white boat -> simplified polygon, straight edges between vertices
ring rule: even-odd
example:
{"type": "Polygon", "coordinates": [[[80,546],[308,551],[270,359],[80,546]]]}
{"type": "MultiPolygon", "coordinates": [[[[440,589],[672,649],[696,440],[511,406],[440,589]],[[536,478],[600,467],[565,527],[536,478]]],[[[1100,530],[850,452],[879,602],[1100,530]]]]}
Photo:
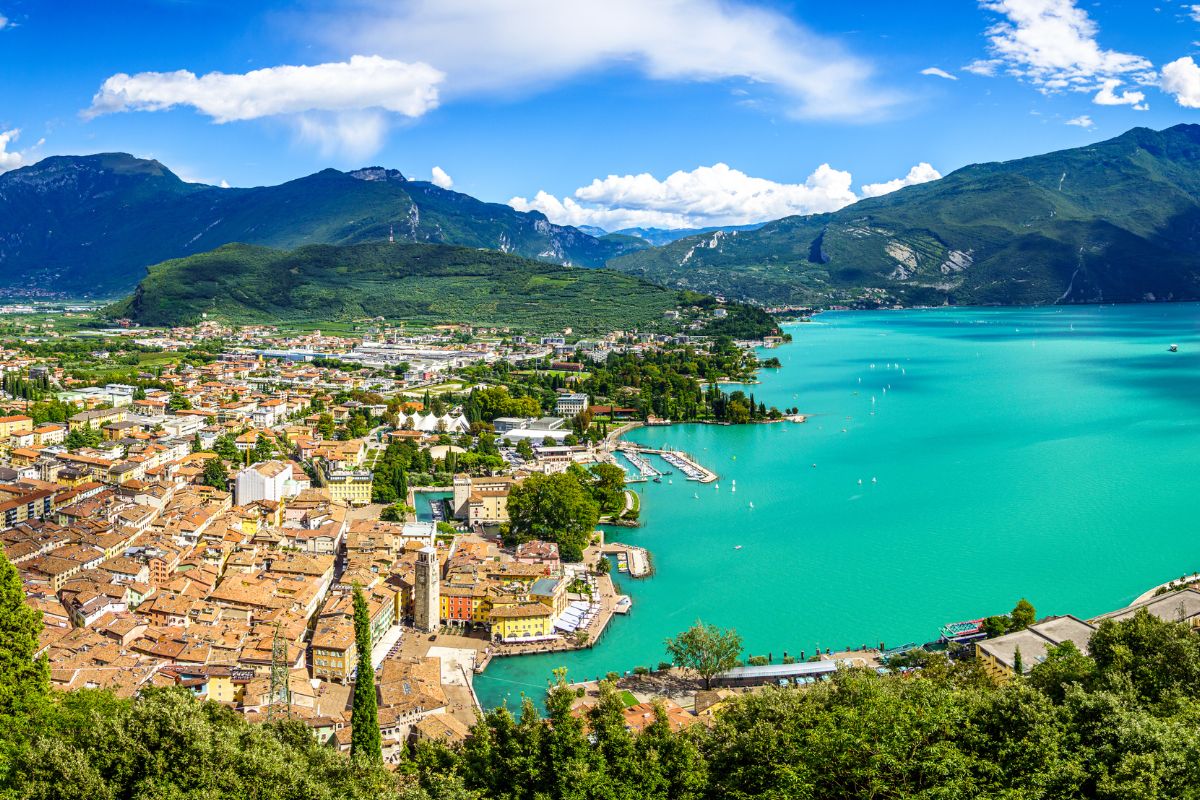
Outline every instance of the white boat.
{"type": "Polygon", "coordinates": [[[698,493],[694,493],[694,499],[699,499],[698,493]]]}
{"type": "Polygon", "coordinates": [[[749,508],[752,509],[754,509],[754,503],[751,501],[749,504],[749,508]]]}
{"type": "Polygon", "coordinates": [[[872,477],[871,482],[873,483],[877,483],[877,477],[872,477]]]}
{"type": "Polygon", "coordinates": [[[1169,352],[1177,352],[1178,350],[1178,345],[1176,344],[1170,344],[1168,348],[1169,352]]]}
{"type": "Polygon", "coordinates": [[[862,479],[858,479],[857,483],[861,486],[863,484],[863,480],[862,479]]]}
{"type": "Polygon", "coordinates": [[[742,549],[742,545],[737,545],[733,547],[735,550],[739,550],[742,549]]]}
{"type": "Polygon", "coordinates": [[[731,493],[735,493],[736,491],[736,486],[732,486],[731,489],[731,493]]]}

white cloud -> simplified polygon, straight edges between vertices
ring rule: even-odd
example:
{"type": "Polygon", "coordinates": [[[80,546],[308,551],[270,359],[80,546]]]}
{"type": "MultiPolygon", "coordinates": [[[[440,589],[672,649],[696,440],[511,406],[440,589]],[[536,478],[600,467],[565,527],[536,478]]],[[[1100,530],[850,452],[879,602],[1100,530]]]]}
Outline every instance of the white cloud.
{"type": "MultiPolygon", "coordinates": [[[[593,225],[610,230],[632,227],[682,228],[755,223],[783,217],[834,211],[860,199],[852,189],[852,173],[821,164],[803,183],[786,184],[755,177],[722,164],[675,172],[662,181],[647,173],[636,175],[611,175],[576,190],[573,196],[559,198],[540,190],[532,200],[514,196],[508,204],[521,211],[539,210],[556,224],[593,225]]],[[[904,179],[864,186],[864,196],[871,196],[941,176],[930,165],[923,163],[912,169],[904,179]]]]}
{"type": "Polygon", "coordinates": [[[1002,64],[1001,60],[993,59],[977,59],[962,68],[965,71],[978,75],[986,77],[991,77],[995,75],[1002,64]]]}
{"type": "Polygon", "coordinates": [[[1200,68],[1191,56],[1186,56],[1178,59],[1165,65],[1162,69],[1161,89],[1174,96],[1179,105],[1188,108],[1200,108],[1200,68]]]}
{"type": "Polygon", "coordinates": [[[1200,22],[1200,5],[1192,5],[1187,9],[1192,19],[1197,22],[1200,22]]]}
{"type": "Polygon", "coordinates": [[[938,77],[950,80],[958,80],[958,77],[946,71],[936,67],[930,67],[922,70],[920,74],[930,76],[938,77]]]}
{"type": "Polygon", "coordinates": [[[446,95],[530,92],[588,73],[611,68],[634,70],[654,80],[711,82],[738,81],[756,85],[756,94],[772,93],[793,116],[861,119],[879,115],[904,98],[874,86],[874,67],[833,40],[814,33],[773,8],[745,0],[411,0],[350,0],[351,5],[316,20],[300,17],[306,28],[318,30],[331,45],[420,59],[447,72],[446,95]]]}
{"type": "Polygon", "coordinates": [[[431,182],[438,187],[445,189],[450,189],[453,185],[453,180],[450,175],[443,170],[440,166],[434,166],[431,171],[432,177],[431,182]]]}
{"type": "Polygon", "coordinates": [[[1076,126],[1086,129],[1090,129],[1094,127],[1094,123],[1090,116],[1086,115],[1082,115],[1077,117],[1070,119],[1065,122],[1066,125],[1076,126]]]}
{"type": "Polygon", "coordinates": [[[1119,78],[1145,84],[1154,83],[1153,63],[1141,56],[1102,48],[1097,40],[1098,27],[1085,11],[1077,7],[1075,0],[980,0],[980,6],[1006,18],[986,30],[992,59],[987,62],[975,62],[980,68],[1004,66],[1009,74],[1028,81],[1045,93],[1067,90],[1090,91],[1101,89],[1109,79],[1119,78]]]}
{"type": "Polygon", "coordinates": [[[32,147],[23,151],[9,150],[9,146],[16,142],[21,132],[19,128],[6,131],[0,131],[0,174],[33,162],[32,153],[44,143],[44,139],[39,140],[32,147]]]}
{"type": "Polygon", "coordinates": [[[910,169],[906,176],[881,183],[866,184],[861,187],[862,197],[875,197],[890,193],[904,187],[940,179],[942,175],[927,162],[921,162],[910,169]]]}
{"type": "Polygon", "coordinates": [[[134,111],[161,111],[188,105],[219,123],[282,116],[293,124],[301,139],[317,143],[323,153],[342,152],[354,156],[368,155],[379,148],[390,124],[384,112],[417,118],[439,105],[438,87],[445,75],[425,63],[408,63],[375,56],[355,55],[349,61],[305,66],[279,66],[238,74],[214,72],[199,76],[186,70],[113,75],[103,83],[84,115],[88,119],[104,114],[134,111]]]}
{"type": "Polygon", "coordinates": [[[113,75],[104,82],[85,115],[89,117],[125,111],[163,111],[182,105],[192,106],[218,123],[311,111],[352,111],[375,107],[415,118],[436,107],[442,74],[427,64],[395,61],[375,56],[353,56],[349,61],[311,66],[284,66],[261,69],[242,74],[210,73],[200,77],[186,70],[113,75]]]}
{"type": "Polygon", "coordinates": [[[0,30],[1,30],[8,26],[9,22],[8,18],[1,13],[0,14],[0,30]]]}
{"type": "Polygon", "coordinates": [[[375,111],[360,111],[335,113],[311,113],[296,115],[289,120],[301,142],[315,146],[320,154],[325,157],[340,155],[356,159],[368,157],[381,149],[390,127],[388,118],[382,113],[375,111]]]}
{"type": "Polygon", "coordinates": [[[1113,91],[1123,82],[1115,77],[1104,81],[1100,89],[1094,97],[1093,102],[1099,105],[1128,105],[1136,107],[1144,105],[1145,95],[1142,91],[1123,90],[1119,96],[1113,91]]]}

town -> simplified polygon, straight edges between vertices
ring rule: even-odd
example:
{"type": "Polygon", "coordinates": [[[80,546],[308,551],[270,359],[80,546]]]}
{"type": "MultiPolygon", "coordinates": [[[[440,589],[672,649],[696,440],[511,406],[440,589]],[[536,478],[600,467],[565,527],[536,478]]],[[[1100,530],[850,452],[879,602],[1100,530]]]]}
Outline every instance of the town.
{"type": "MultiPolygon", "coordinates": [[[[700,335],[613,333],[598,341],[446,326],[410,331],[371,319],[340,333],[202,324],[191,328],[144,329],[124,321],[91,329],[69,325],[78,308],[64,315],[11,315],[3,333],[4,415],[0,420],[1,545],[44,623],[39,644],[57,689],[102,688],[128,698],[152,686],[178,686],[257,720],[282,715],[304,720],[318,740],[350,750],[350,700],[359,664],[352,597],[359,590],[367,602],[383,754],[392,763],[412,740],[463,741],[481,713],[472,682],[493,658],[588,647],[600,639],[614,615],[630,613],[630,598],[618,591],[611,571],[635,580],[652,572],[652,556],[642,548],[607,540],[598,524],[636,526],[640,500],[628,485],[662,476],[616,437],[633,426],[720,415],[733,405],[739,421],[781,419],[749,396],[715,391],[716,380],[753,380],[755,342],[700,335]],[[667,376],[680,391],[657,391],[650,381],[614,382],[603,367],[673,359],[692,364],[667,376]],[[547,498],[565,511],[544,512],[547,498]]],[[[684,453],[666,453],[683,480],[710,481],[717,477],[684,453]]]]}

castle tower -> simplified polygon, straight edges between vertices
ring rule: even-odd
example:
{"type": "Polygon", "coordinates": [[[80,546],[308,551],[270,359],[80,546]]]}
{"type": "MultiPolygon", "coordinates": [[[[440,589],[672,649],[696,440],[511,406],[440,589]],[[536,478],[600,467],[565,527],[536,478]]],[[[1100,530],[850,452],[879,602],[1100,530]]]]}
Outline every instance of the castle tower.
{"type": "Polygon", "coordinates": [[[421,631],[430,632],[437,630],[440,622],[440,572],[436,548],[427,545],[419,551],[415,570],[414,627],[421,631]]]}

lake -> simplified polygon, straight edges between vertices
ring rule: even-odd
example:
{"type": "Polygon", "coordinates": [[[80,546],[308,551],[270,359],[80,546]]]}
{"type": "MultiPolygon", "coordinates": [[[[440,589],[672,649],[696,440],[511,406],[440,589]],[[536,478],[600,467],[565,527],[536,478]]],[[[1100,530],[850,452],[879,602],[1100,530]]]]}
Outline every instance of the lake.
{"type": "Polygon", "coordinates": [[[1146,588],[1200,568],[1197,522],[1200,490],[1200,304],[1153,305],[826,313],[786,328],[795,340],[771,351],[783,369],[762,371],[754,399],[810,415],[807,422],[738,426],[687,425],[637,429],[628,439],[685,450],[721,476],[717,485],[700,485],[672,475],[671,484],[641,484],[643,527],[617,536],[652,551],[657,573],[647,580],[618,579],[635,603],[630,617],[615,619],[597,647],[570,654],[497,659],[475,683],[484,707],[517,702],[522,691],[540,698],[552,669],[564,665],[576,681],[663,660],[663,640],[699,620],[739,630],[748,654],[814,653],[814,649],[930,641],[945,622],[1005,612],[1026,596],[1042,615],[1069,613],[1085,617],[1126,605],[1146,588]]]}

